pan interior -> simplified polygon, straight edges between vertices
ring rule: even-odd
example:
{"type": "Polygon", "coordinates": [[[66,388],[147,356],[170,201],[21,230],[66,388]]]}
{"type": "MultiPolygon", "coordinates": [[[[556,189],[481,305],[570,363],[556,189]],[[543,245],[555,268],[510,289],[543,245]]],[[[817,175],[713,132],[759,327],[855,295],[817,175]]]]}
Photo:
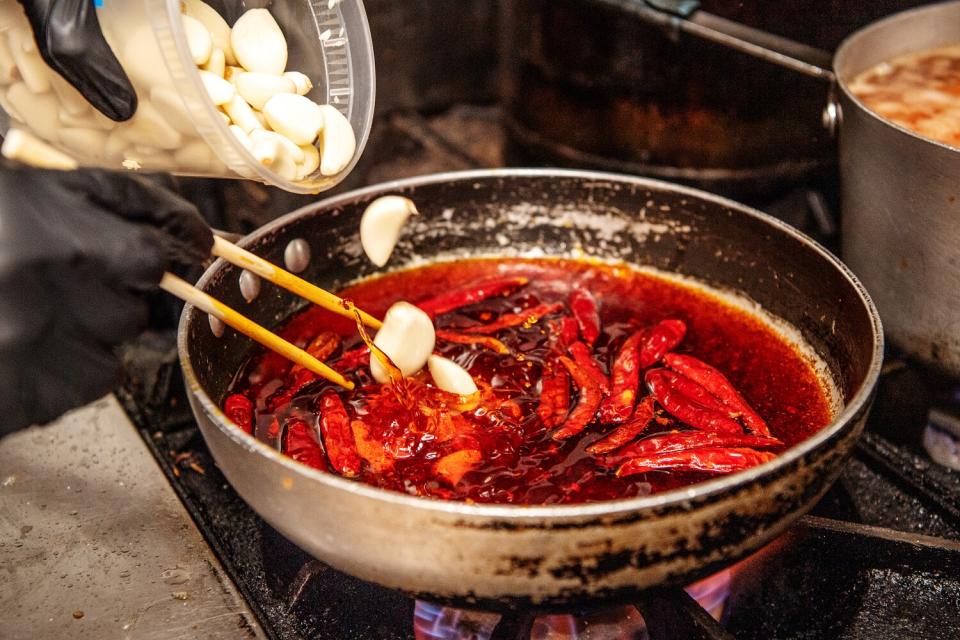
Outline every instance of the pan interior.
{"type": "MultiPolygon", "coordinates": [[[[372,188],[313,205],[282,218],[247,238],[243,246],[281,265],[287,243],[299,238],[309,242],[312,258],[303,277],[332,291],[376,272],[361,250],[358,234],[359,219],[366,204],[383,193],[400,193],[414,199],[421,213],[409,221],[390,263],[411,266],[457,257],[486,255],[591,257],[627,263],[689,278],[746,300],[789,324],[816,354],[834,383],[840,403],[847,404],[875,374],[878,365],[879,325],[862,290],[843,267],[818,246],[779,222],[728,201],[663,183],[601,174],[532,171],[452,174],[372,188]]],[[[215,404],[220,402],[238,368],[251,352],[247,339],[229,330],[221,339],[214,336],[204,315],[190,310],[185,321],[187,358],[200,387],[215,404]]],[[[255,303],[245,303],[238,289],[238,269],[218,261],[199,282],[202,288],[269,328],[278,325],[303,305],[301,300],[265,282],[255,303]]]]}

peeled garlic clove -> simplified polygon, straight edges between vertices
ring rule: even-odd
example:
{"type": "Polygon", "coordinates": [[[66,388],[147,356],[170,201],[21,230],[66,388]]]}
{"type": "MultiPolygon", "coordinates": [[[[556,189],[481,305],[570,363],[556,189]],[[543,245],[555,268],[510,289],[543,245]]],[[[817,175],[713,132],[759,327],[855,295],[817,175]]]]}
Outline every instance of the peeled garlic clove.
{"type": "Polygon", "coordinates": [[[11,119],[21,121],[19,122],[24,122],[23,118],[11,104],[3,90],[0,90],[0,106],[3,110],[11,119]]]}
{"type": "Polygon", "coordinates": [[[244,268],[239,278],[239,287],[241,294],[248,303],[253,302],[258,296],[261,289],[261,285],[259,277],[244,268]]]}
{"type": "Polygon", "coordinates": [[[58,112],[58,103],[52,93],[36,94],[30,91],[25,82],[17,82],[8,89],[6,97],[15,112],[22,117],[23,121],[32,133],[45,140],[50,141],[57,140],[57,133],[60,127],[58,112]]]}
{"type": "Polygon", "coordinates": [[[304,145],[300,147],[304,155],[303,161],[299,163],[297,169],[296,180],[302,180],[318,169],[320,160],[319,153],[314,145],[304,145]]]}
{"type": "Polygon", "coordinates": [[[246,149],[250,150],[252,147],[252,141],[247,133],[244,129],[237,125],[232,124],[228,127],[231,132],[246,149]]]}
{"type": "Polygon", "coordinates": [[[255,71],[279,75],[284,72],[287,60],[287,43],[279,26],[267,9],[250,9],[237,20],[231,32],[231,45],[237,62],[248,71],[255,71]]]}
{"type": "Polygon", "coordinates": [[[294,94],[296,88],[293,81],[286,77],[256,72],[244,72],[237,75],[234,81],[238,92],[254,109],[262,110],[269,99],[277,94],[284,93],[294,94]]]}
{"type": "Polygon", "coordinates": [[[468,396],[477,392],[478,388],[471,376],[467,371],[451,360],[437,355],[431,355],[428,359],[428,368],[436,386],[444,391],[462,396],[468,396]]]}
{"type": "Polygon", "coordinates": [[[195,171],[208,171],[212,157],[212,152],[204,140],[196,140],[186,144],[174,152],[174,159],[178,166],[186,168],[195,171]]]}
{"type": "Polygon", "coordinates": [[[213,41],[210,33],[204,25],[197,19],[188,15],[181,15],[184,32],[191,55],[195,64],[199,66],[205,64],[209,59],[213,50],[213,41]]]}
{"type": "Polygon", "coordinates": [[[237,66],[227,65],[225,68],[223,75],[224,79],[231,82],[235,84],[237,76],[241,73],[245,73],[242,67],[237,66]]]}
{"type": "Polygon", "coordinates": [[[59,115],[59,120],[61,124],[67,127],[96,129],[104,131],[110,131],[117,127],[117,123],[111,120],[99,112],[91,108],[84,112],[77,115],[72,115],[65,109],[61,108],[59,115]]]}
{"type": "Polygon", "coordinates": [[[329,105],[320,106],[324,120],[323,129],[320,135],[319,147],[321,158],[320,170],[322,175],[329,176],[338,174],[351,162],[356,149],[356,141],[354,132],[350,123],[340,111],[329,105]]]}
{"type": "Polygon", "coordinates": [[[161,82],[170,86],[163,77],[166,64],[159,47],[146,44],[155,42],[155,35],[150,25],[135,23],[124,36],[119,57],[123,67],[133,83],[140,90],[147,91],[161,82]]]}
{"type": "Polygon", "coordinates": [[[313,88],[313,84],[308,76],[300,72],[294,71],[288,71],[283,74],[284,77],[292,81],[295,87],[295,92],[299,95],[306,95],[313,88]]]}
{"type": "Polygon", "coordinates": [[[169,124],[183,135],[196,136],[196,127],[187,114],[182,99],[176,90],[162,85],[157,85],[149,91],[150,100],[158,109],[169,124]]]}
{"type": "Polygon", "coordinates": [[[72,158],[25,131],[11,127],[6,133],[0,150],[0,154],[9,159],[16,160],[35,167],[65,170],[75,169],[77,165],[76,161],[72,158]]]}
{"type": "Polygon", "coordinates": [[[309,265],[311,252],[309,243],[302,238],[297,238],[289,242],[284,251],[284,263],[288,270],[294,273],[302,273],[309,265]]]}
{"type": "MultiPolygon", "coordinates": [[[[400,370],[404,376],[412,375],[422,368],[434,349],[436,338],[433,324],[429,316],[423,311],[410,303],[401,301],[393,304],[384,316],[383,325],[377,333],[373,343],[385,353],[400,370]]],[[[371,355],[370,366],[374,379],[381,383],[389,382],[389,374],[375,355],[371,355]]]]}
{"type": "Polygon", "coordinates": [[[225,105],[232,101],[236,94],[236,88],[231,83],[216,75],[208,71],[200,70],[198,72],[209,96],[216,106],[225,105]]]}
{"type": "Polygon", "coordinates": [[[401,196],[389,195],[378,198],[369,204],[363,213],[360,224],[360,236],[362,248],[371,261],[380,268],[386,264],[399,238],[400,232],[409,215],[418,213],[416,207],[412,200],[401,196]]]}
{"type": "Polygon", "coordinates": [[[252,144],[250,149],[253,156],[262,164],[268,167],[272,165],[277,158],[282,152],[281,145],[277,140],[263,137],[255,138],[253,134],[255,134],[260,130],[253,130],[250,137],[252,144]]]}
{"type": "Polygon", "coordinates": [[[215,47],[208,61],[201,68],[219,77],[223,77],[226,69],[226,65],[224,52],[220,48],[215,47]]]}
{"type": "Polygon", "coordinates": [[[298,145],[304,145],[312,143],[317,137],[319,131],[324,128],[324,112],[321,106],[305,97],[290,93],[279,93],[270,98],[264,106],[263,111],[271,128],[298,145]]]}
{"type": "Polygon", "coordinates": [[[146,100],[140,100],[135,117],[120,127],[123,136],[132,144],[137,144],[164,149],[175,149],[180,147],[183,139],[183,135],[170,125],[156,107],[146,100]]]}
{"type": "Polygon", "coordinates": [[[261,124],[251,107],[239,95],[235,95],[230,101],[221,106],[233,122],[248,133],[258,128],[261,128],[261,124]]]}
{"type": "Polygon", "coordinates": [[[98,158],[102,156],[107,142],[108,135],[105,131],[85,128],[64,127],[60,129],[58,133],[60,141],[65,148],[77,156],[82,157],[98,158]]]}
{"type": "Polygon", "coordinates": [[[236,65],[236,60],[233,54],[231,43],[231,31],[229,26],[216,10],[200,0],[184,0],[186,14],[203,24],[211,36],[213,44],[223,52],[227,64],[236,65]]]}
{"type": "Polygon", "coordinates": [[[43,93],[50,90],[49,73],[48,68],[42,59],[36,47],[32,34],[24,29],[13,28],[7,34],[10,52],[23,81],[33,93],[43,93]]]}
{"type": "MultiPolygon", "coordinates": [[[[71,85],[58,74],[51,70],[48,75],[49,82],[61,105],[61,115],[65,113],[74,116],[78,116],[92,110],[89,104],[83,96],[71,85]]],[[[103,118],[112,125],[110,128],[116,124],[105,117],[103,118]]]]}
{"type": "Polygon", "coordinates": [[[273,171],[286,180],[292,181],[296,180],[297,172],[297,164],[285,148],[281,145],[280,150],[270,168],[273,171]]]}
{"type": "Polygon", "coordinates": [[[17,71],[16,64],[6,43],[0,38],[0,83],[7,84],[14,82],[17,77],[16,75],[17,71]]]}
{"type": "Polygon", "coordinates": [[[287,138],[273,131],[269,131],[264,129],[256,129],[250,133],[252,142],[256,143],[258,139],[268,139],[275,140],[296,163],[304,162],[304,152],[302,148],[294,144],[287,138]]]}
{"type": "Polygon", "coordinates": [[[117,128],[110,132],[104,150],[104,154],[107,159],[111,161],[118,162],[124,158],[125,152],[130,145],[123,134],[123,128],[117,128]]]}

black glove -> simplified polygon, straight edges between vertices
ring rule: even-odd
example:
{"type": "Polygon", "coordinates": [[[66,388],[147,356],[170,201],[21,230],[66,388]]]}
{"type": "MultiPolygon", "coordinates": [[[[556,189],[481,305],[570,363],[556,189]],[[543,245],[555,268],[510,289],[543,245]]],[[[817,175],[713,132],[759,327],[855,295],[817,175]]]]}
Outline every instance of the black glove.
{"type": "Polygon", "coordinates": [[[115,121],[125,121],[132,117],[137,107],[137,96],[126,74],[107,43],[101,31],[93,0],[18,0],[23,6],[35,36],[39,51],[46,63],[72,85],[98,110],[115,121]]]}
{"type": "Polygon", "coordinates": [[[141,294],[156,285],[170,262],[198,262],[208,258],[213,240],[211,231],[190,203],[141,177],[96,170],[62,172],[0,165],[0,434],[53,419],[69,409],[93,400],[108,392],[118,379],[119,363],[112,347],[139,334],[145,326],[148,311],[141,294]]]}

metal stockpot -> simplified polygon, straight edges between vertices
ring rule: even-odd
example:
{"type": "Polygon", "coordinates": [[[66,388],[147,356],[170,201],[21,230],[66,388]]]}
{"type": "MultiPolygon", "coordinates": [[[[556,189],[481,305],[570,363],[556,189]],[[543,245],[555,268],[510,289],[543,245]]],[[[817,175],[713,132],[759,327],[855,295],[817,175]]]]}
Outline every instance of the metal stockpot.
{"type": "Polygon", "coordinates": [[[842,181],[842,250],[845,261],[859,275],[877,304],[891,343],[954,376],[960,376],[960,201],[960,150],[919,136],[886,120],[869,110],[849,92],[848,83],[862,71],[899,55],[960,42],[960,2],[951,2],[896,14],[852,34],[839,48],[833,61],[838,87],[839,150],[842,181]]]}
{"type": "MultiPolygon", "coordinates": [[[[590,504],[547,506],[472,504],[414,497],[369,486],[301,465],[239,429],[218,408],[235,373],[250,354],[250,341],[233,331],[216,338],[205,315],[187,305],[181,319],[178,346],[191,406],[216,462],[234,488],[272,526],[314,556],[352,575],[435,601],[500,608],[539,605],[582,605],[589,600],[629,598],[648,586],[686,584],[740,558],[778,535],[820,498],[840,472],[864,424],[881,364],[883,340],[879,320],[866,293],[846,268],[810,239],[775,219],[719,197],[666,183],[610,174],[551,170],[503,170],[434,175],[379,185],[326,200],[276,220],[241,241],[241,246],[278,263],[291,239],[307,239],[313,257],[302,277],[332,289],[376,270],[363,255],[358,238],[359,218],[370,201],[383,194],[406,194],[416,202],[421,214],[409,221],[390,265],[473,255],[567,255],[580,250],[602,258],[618,259],[694,277],[720,288],[742,293],[793,325],[826,362],[845,405],[831,424],[763,466],[662,494],[590,504]]],[[[269,327],[291,315],[304,301],[267,284],[254,304],[246,304],[238,288],[239,269],[218,259],[197,286],[269,327]]]]}
{"type": "Polygon", "coordinates": [[[627,4],[642,17],[761,58],[809,76],[832,82],[837,90],[824,112],[824,125],[838,133],[842,191],[842,255],[873,295],[891,342],[918,359],[960,378],[960,202],[960,149],[926,139],[873,113],[851,94],[847,84],[861,72],[899,55],[960,43],[960,2],[954,1],[900,12],[860,29],[843,41],[833,58],[832,71],[826,67],[830,54],[704,13],[695,0],[603,0],[613,4],[627,4]]]}

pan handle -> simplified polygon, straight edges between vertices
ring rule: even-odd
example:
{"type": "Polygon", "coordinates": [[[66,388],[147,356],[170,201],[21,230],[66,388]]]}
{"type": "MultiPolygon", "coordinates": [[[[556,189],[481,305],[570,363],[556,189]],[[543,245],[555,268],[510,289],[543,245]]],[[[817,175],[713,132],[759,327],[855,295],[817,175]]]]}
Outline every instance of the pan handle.
{"type": "Polygon", "coordinates": [[[803,74],[833,83],[836,77],[832,71],[832,53],[726,19],[701,10],[699,0],[603,0],[606,4],[615,5],[632,13],[649,22],[717,43],[803,74]]]}

